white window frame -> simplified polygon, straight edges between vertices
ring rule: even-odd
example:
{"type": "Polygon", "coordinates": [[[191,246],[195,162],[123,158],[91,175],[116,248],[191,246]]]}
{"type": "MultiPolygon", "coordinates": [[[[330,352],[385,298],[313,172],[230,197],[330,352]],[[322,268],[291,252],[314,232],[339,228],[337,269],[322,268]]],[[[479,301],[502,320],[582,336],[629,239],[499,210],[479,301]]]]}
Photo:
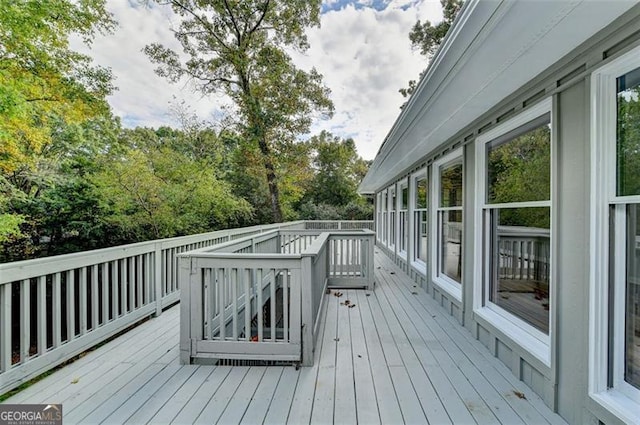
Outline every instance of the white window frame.
{"type": "MultiPolygon", "coordinates": [[[[421,240],[417,235],[419,234],[416,228],[418,225],[416,218],[417,213],[427,212],[427,216],[428,218],[429,206],[429,192],[427,195],[427,208],[416,208],[417,196],[417,182],[423,178],[427,184],[427,192],[429,191],[429,180],[426,166],[411,175],[410,180],[410,194],[409,198],[410,206],[410,215],[409,219],[412,224],[411,229],[410,241],[412,254],[411,265],[418,271],[426,276],[427,270],[427,263],[419,258],[417,258],[417,245],[421,244],[421,240]]],[[[426,225],[429,226],[428,219],[426,225]]],[[[426,241],[429,242],[429,236],[426,241]]]]}
{"type": "Polygon", "coordinates": [[[640,196],[616,196],[616,78],[640,67],[640,47],[637,47],[593,72],[591,79],[591,188],[592,194],[590,232],[589,355],[589,376],[588,385],[590,397],[621,420],[629,423],[637,421],[640,408],[640,391],[624,381],[624,372],[621,364],[624,360],[624,311],[625,291],[619,279],[625,275],[624,265],[619,260],[613,270],[613,300],[609,300],[610,270],[610,243],[612,239],[616,257],[625,256],[624,231],[626,216],[624,209],[627,204],[640,203],[640,196]],[[613,335],[609,335],[609,307],[613,303],[613,335]],[[613,207],[614,234],[610,234],[610,207],[613,207]],[[613,348],[613,359],[608,358],[611,340],[615,344],[613,348]],[[613,362],[612,375],[613,387],[609,389],[610,367],[613,362]]]}
{"type": "Polygon", "coordinates": [[[397,209],[397,227],[396,238],[398,249],[398,255],[405,260],[407,259],[407,250],[409,242],[408,236],[409,224],[409,219],[408,215],[409,209],[409,186],[406,178],[397,183],[397,203],[396,201],[397,209]],[[402,191],[406,188],[407,192],[407,208],[403,210],[402,207],[402,197],[403,199],[402,191]],[[404,227],[402,221],[404,215],[405,220],[404,227]],[[405,245],[403,250],[403,237],[405,238],[404,245],[405,245]]]}
{"type": "MultiPolygon", "coordinates": [[[[432,174],[430,191],[431,207],[430,211],[431,225],[431,278],[434,284],[459,301],[462,301],[462,286],[465,281],[461,278],[462,283],[459,283],[445,274],[440,269],[441,242],[442,236],[440,231],[439,212],[461,208],[464,214],[466,186],[464,176],[465,168],[464,163],[463,148],[460,147],[434,162],[432,166],[432,174]],[[463,174],[463,207],[447,208],[440,207],[440,172],[441,168],[459,162],[462,164],[463,174]]],[[[463,244],[461,245],[461,256],[463,251],[463,244]]],[[[464,227],[464,217],[463,219],[463,229],[464,227]]],[[[463,232],[463,242],[465,237],[463,232]]]]}
{"type": "Polygon", "coordinates": [[[476,138],[476,163],[475,192],[477,196],[475,214],[474,241],[475,251],[480,260],[475,262],[474,281],[474,312],[488,322],[500,330],[547,366],[551,366],[551,342],[553,334],[552,318],[555,311],[555,299],[553,286],[555,282],[554,233],[555,224],[553,202],[555,191],[555,160],[556,156],[553,126],[552,99],[547,98],[501,125],[476,138]],[[546,114],[550,114],[551,134],[551,178],[550,199],[546,201],[538,201],[513,203],[514,207],[550,207],[550,274],[549,291],[550,295],[549,316],[549,335],[546,334],[525,321],[490,301],[490,269],[488,265],[490,258],[484,258],[483,253],[490,252],[490,239],[488,235],[490,223],[484,218],[489,214],[491,209],[503,205],[486,203],[487,180],[486,145],[499,137],[546,114]]]}
{"type": "Polygon", "coordinates": [[[397,189],[395,184],[387,187],[388,199],[388,225],[387,246],[390,250],[394,251],[395,250],[397,235],[397,222],[398,218],[397,209],[397,189]],[[396,198],[394,201],[394,197],[396,198]]]}

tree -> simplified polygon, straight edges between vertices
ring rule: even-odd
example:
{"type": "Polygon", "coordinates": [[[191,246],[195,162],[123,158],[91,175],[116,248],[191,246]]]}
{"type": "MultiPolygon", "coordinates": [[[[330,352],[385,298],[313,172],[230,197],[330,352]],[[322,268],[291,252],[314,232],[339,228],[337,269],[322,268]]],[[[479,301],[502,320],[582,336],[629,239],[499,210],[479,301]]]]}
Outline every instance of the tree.
{"type": "Polygon", "coordinates": [[[323,130],[319,135],[313,137],[307,142],[311,150],[314,175],[306,194],[301,200],[299,211],[302,219],[370,219],[372,215],[372,205],[357,193],[358,186],[366,174],[370,163],[362,159],[357,153],[353,139],[342,139],[323,130]]]}
{"type": "Polygon", "coordinates": [[[161,128],[155,131],[151,129],[125,130],[122,135],[121,145],[104,157],[100,171],[91,176],[91,181],[97,188],[99,195],[107,205],[110,212],[105,220],[123,234],[123,243],[205,232],[214,229],[234,227],[248,221],[251,215],[251,207],[246,201],[235,196],[229,184],[216,176],[216,168],[208,158],[194,158],[175,147],[174,142],[179,139],[181,147],[193,145],[187,136],[174,129],[171,138],[166,138],[167,128],[161,128]]]}
{"type": "Polygon", "coordinates": [[[153,62],[159,65],[156,72],[174,82],[186,76],[196,83],[199,90],[205,95],[219,91],[229,96],[236,106],[238,119],[235,123],[246,140],[258,148],[268,187],[273,221],[279,221],[283,219],[274,155],[274,145],[281,139],[292,139],[308,130],[314,113],[331,114],[334,108],[328,97],[330,91],[321,84],[321,75],[314,70],[305,72],[295,67],[283,47],[289,47],[303,51],[309,46],[304,31],[306,27],[319,25],[320,0],[301,1],[297,0],[155,0],[162,4],[169,4],[181,18],[181,23],[174,33],[188,59],[184,62],[178,53],[159,44],[151,44],[144,49],[153,62]]]}
{"type": "MultiPolygon", "coordinates": [[[[422,22],[418,20],[410,32],[409,37],[413,49],[419,49],[420,52],[429,62],[435,53],[452,25],[463,4],[463,0],[441,0],[443,12],[443,21],[439,22],[438,24],[434,25],[429,21],[422,22]]],[[[408,88],[402,88],[398,91],[405,97],[409,97],[415,91],[417,84],[417,80],[410,80],[408,84],[408,88]]]]}
{"type": "Polygon", "coordinates": [[[37,240],[37,235],[33,233],[37,227],[33,217],[26,214],[47,190],[54,186],[59,179],[62,167],[72,157],[81,139],[68,136],[71,129],[78,129],[88,120],[109,115],[109,107],[104,97],[113,89],[109,70],[91,66],[89,57],[70,50],[68,41],[71,34],[79,35],[89,44],[96,31],[107,32],[116,24],[105,8],[105,0],[20,0],[0,2],[0,221],[0,239],[6,244],[18,247],[15,252],[31,253],[31,240],[37,240]]]}

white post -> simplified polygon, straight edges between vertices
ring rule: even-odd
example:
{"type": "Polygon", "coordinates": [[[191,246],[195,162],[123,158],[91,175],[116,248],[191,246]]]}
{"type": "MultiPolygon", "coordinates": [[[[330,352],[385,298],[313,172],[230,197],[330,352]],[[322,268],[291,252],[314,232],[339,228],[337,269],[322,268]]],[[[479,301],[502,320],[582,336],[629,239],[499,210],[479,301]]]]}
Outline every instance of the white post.
{"type": "Polygon", "coordinates": [[[181,282],[180,299],[180,364],[190,364],[191,360],[191,316],[190,312],[191,290],[191,257],[181,257],[179,260],[179,278],[181,282]]]}
{"type": "MultiPolygon", "coordinates": [[[[312,272],[312,264],[311,266],[312,257],[306,256],[301,259],[301,272],[300,276],[301,294],[301,304],[302,348],[302,366],[313,366],[314,356],[314,344],[313,335],[314,325],[312,292],[315,284],[321,284],[318,282],[314,282],[312,272]]],[[[296,324],[292,322],[292,326],[295,326],[296,324]]]]}

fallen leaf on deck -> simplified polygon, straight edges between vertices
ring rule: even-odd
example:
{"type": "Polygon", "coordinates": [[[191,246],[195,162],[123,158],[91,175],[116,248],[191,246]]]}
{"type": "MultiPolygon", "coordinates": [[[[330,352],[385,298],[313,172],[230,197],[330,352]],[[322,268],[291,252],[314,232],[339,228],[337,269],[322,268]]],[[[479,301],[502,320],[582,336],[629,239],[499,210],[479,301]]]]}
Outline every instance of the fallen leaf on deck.
{"type": "Polygon", "coordinates": [[[521,399],[525,399],[526,401],[526,397],[525,394],[519,391],[513,390],[513,392],[517,397],[521,399]]]}
{"type": "Polygon", "coordinates": [[[71,380],[71,384],[77,384],[79,382],[79,378],[74,378],[71,380]]]}
{"type": "Polygon", "coordinates": [[[337,338],[334,338],[334,341],[338,341],[341,339],[337,338]]]}

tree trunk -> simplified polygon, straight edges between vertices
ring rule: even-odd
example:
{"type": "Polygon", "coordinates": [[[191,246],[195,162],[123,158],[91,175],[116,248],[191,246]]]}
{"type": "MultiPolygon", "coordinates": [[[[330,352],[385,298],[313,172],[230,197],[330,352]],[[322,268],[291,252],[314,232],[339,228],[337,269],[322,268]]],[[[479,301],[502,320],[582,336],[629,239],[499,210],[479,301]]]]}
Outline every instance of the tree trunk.
{"type": "Polygon", "coordinates": [[[273,220],[275,223],[279,223],[283,221],[282,211],[280,206],[279,191],[275,171],[271,157],[270,149],[264,137],[259,137],[259,144],[260,150],[263,156],[269,190],[273,216],[273,220]]]}

